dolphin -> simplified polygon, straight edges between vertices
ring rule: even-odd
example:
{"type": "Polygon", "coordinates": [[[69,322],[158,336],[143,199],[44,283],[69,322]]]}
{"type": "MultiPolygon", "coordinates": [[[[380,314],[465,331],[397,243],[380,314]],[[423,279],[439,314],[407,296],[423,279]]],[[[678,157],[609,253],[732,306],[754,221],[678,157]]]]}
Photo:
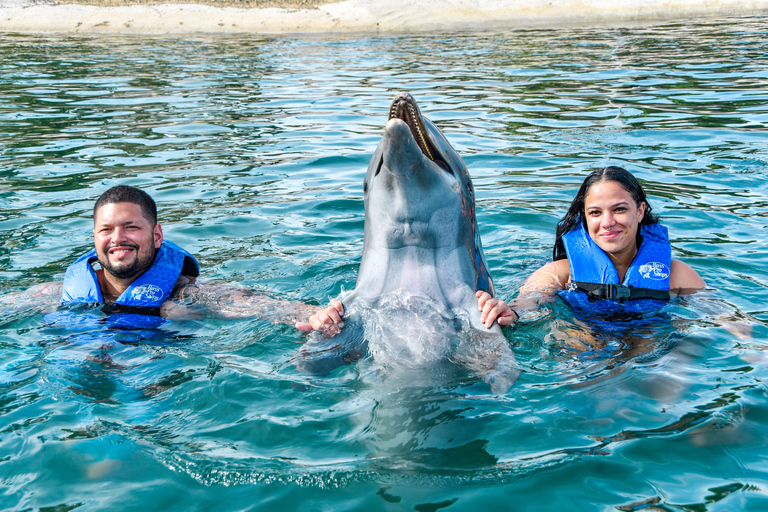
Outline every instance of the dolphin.
{"type": "Polygon", "coordinates": [[[408,92],[400,92],[392,103],[383,136],[370,162],[363,184],[365,211],[363,254],[354,291],[341,299],[344,306],[344,329],[329,339],[315,332],[298,354],[297,366],[304,372],[322,376],[337,367],[368,355],[378,364],[391,368],[411,368],[423,375],[425,368],[447,362],[462,366],[482,377],[495,393],[505,393],[517,379],[519,371],[508,341],[497,324],[488,330],[481,321],[475,291],[482,290],[494,294],[493,284],[483,253],[475,215],[474,189],[466,166],[438,128],[422,115],[413,97],[408,92]]]}

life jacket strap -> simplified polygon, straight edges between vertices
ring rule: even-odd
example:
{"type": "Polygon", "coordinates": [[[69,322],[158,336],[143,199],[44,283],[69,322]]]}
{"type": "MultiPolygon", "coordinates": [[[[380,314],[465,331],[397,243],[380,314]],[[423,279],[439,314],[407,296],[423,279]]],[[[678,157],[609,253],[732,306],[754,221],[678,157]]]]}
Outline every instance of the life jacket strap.
{"type": "Polygon", "coordinates": [[[607,284],[580,282],[573,282],[570,289],[578,289],[587,295],[590,300],[617,300],[621,301],[626,300],[644,299],[667,300],[671,298],[668,290],[662,290],[612,284],[607,284]]]}
{"type": "Polygon", "coordinates": [[[159,307],[138,306],[134,306],[118,304],[105,304],[100,307],[105,314],[130,314],[161,317],[161,312],[159,307]]]}

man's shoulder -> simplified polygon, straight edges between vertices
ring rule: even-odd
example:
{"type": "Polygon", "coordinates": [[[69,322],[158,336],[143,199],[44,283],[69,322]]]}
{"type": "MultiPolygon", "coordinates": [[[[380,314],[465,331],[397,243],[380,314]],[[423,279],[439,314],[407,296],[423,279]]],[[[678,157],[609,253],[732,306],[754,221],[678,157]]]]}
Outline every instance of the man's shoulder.
{"type": "Polygon", "coordinates": [[[172,299],[179,298],[187,288],[194,287],[198,287],[197,283],[196,285],[197,276],[189,275],[181,274],[175,284],[172,292],[169,298],[172,299]]]}

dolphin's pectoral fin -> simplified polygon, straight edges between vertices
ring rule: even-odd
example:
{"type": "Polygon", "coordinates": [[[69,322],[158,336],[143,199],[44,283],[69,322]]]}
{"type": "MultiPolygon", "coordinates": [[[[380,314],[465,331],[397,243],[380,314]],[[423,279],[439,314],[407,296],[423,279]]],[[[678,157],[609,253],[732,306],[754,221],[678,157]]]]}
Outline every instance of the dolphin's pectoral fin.
{"type": "Polygon", "coordinates": [[[345,318],[344,319],[345,325],[341,332],[333,337],[327,338],[320,333],[314,333],[310,336],[310,340],[305,344],[295,358],[296,368],[303,373],[317,377],[324,377],[340,366],[351,364],[364,356],[367,348],[367,343],[365,342],[363,326],[359,320],[345,318]]]}
{"type": "Polygon", "coordinates": [[[462,341],[454,354],[455,358],[462,364],[472,371],[478,374],[491,387],[491,391],[495,394],[505,394],[517,380],[520,373],[516,360],[507,340],[503,335],[490,332],[485,332],[473,330],[468,338],[462,341]]]}
{"type": "Polygon", "coordinates": [[[483,375],[483,380],[490,386],[492,393],[501,395],[502,394],[506,394],[519,377],[520,371],[517,369],[497,369],[483,375]]]}

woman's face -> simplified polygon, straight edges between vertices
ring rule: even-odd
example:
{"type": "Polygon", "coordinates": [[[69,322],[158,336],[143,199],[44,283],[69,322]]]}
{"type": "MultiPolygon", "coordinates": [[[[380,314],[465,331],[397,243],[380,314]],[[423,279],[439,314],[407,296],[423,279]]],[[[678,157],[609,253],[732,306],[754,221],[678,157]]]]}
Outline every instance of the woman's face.
{"type": "Polygon", "coordinates": [[[585,197],[585,218],[589,234],[593,241],[605,252],[611,255],[619,256],[626,253],[634,257],[636,250],[636,237],[638,228],[645,212],[646,206],[644,202],[637,204],[628,191],[615,181],[600,181],[591,186],[585,197]]]}

